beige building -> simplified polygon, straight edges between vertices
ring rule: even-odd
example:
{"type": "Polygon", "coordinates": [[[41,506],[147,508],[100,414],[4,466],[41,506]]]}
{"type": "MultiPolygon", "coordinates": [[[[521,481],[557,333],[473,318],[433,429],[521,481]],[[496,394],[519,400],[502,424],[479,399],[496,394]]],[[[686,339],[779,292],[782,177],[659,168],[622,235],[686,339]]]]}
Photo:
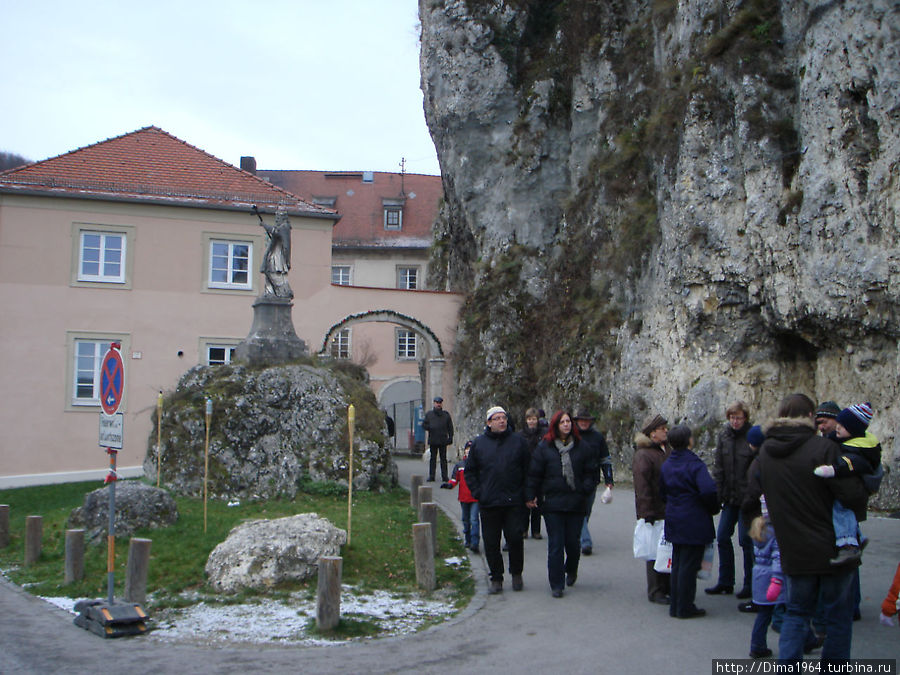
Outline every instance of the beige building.
{"type": "Polygon", "coordinates": [[[286,208],[293,230],[291,285],[295,294],[293,315],[296,332],[315,353],[329,344],[335,331],[365,321],[392,321],[412,331],[427,369],[426,388],[453,400],[453,379],[445,360],[453,350],[460,296],[440,292],[332,286],[332,234],[339,212],[307,201],[222,161],[152,126],[0,175],[0,368],[7,392],[0,410],[0,487],[103,477],[108,459],[98,441],[100,362],[111,341],[121,342],[125,369],[124,442],[117,461],[124,476],[139,473],[151,432],[158,391],[172,389],[183,372],[197,364],[229,361],[234,346],[249,333],[253,299],[261,292],[259,266],[266,236],[250,209],[254,204],[271,224],[276,206],[286,208]]]}

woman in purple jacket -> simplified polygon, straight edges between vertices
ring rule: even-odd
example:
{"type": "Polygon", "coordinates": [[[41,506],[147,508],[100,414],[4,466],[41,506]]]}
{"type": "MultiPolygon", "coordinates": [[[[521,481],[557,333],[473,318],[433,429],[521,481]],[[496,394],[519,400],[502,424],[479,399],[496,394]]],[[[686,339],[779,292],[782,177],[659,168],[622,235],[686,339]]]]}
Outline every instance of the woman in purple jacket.
{"type": "Polygon", "coordinates": [[[668,432],[668,441],[672,449],[669,457],[662,466],[660,484],[662,498],[666,499],[665,522],[665,539],[673,545],[671,584],[670,617],[691,618],[705,615],[705,611],[695,606],[696,576],[700,569],[706,545],[715,540],[715,530],[712,517],[720,508],[716,485],[703,461],[692,451],[693,441],[691,429],[684,425],[677,425],[668,432]]]}

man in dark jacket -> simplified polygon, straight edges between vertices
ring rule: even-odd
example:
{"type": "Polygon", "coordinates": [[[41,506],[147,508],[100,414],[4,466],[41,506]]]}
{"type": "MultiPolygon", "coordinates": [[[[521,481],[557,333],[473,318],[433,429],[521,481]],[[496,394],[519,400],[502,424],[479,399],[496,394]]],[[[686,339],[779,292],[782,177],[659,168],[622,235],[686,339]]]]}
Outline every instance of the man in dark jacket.
{"type": "Polygon", "coordinates": [[[506,411],[501,407],[495,406],[486,411],[487,428],[485,433],[475,438],[465,465],[466,481],[473,496],[479,503],[483,544],[489,568],[491,583],[488,593],[495,594],[502,591],[503,575],[503,559],[500,546],[501,534],[505,537],[509,551],[509,571],[512,576],[512,589],[519,592],[523,587],[524,548],[521,511],[525,501],[525,484],[528,470],[529,454],[526,439],[508,429],[506,411]]]}
{"type": "Polygon", "coordinates": [[[835,536],[832,520],[832,508],[835,498],[865,518],[866,493],[859,480],[834,478],[822,481],[809,468],[837,461],[839,449],[833,441],[817,436],[814,421],[815,404],[804,394],[791,394],[780,403],[777,417],[764,428],[766,438],[759,454],[760,475],[771,521],[780,550],[782,568],[788,579],[786,611],[779,640],[779,660],[792,663],[802,659],[808,624],[820,600],[823,608],[826,636],[821,655],[822,663],[849,659],[851,646],[853,606],[851,588],[857,561],[844,566],[833,566],[830,561],[836,554],[835,536]]]}
{"type": "Polygon", "coordinates": [[[454,433],[452,419],[449,413],[443,409],[443,398],[438,396],[433,399],[433,409],[424,415],[423,429],[428,432],[428,442],[430,450],[429,473],[428,482],[434,482],[437,456],[440,455],[440,462],[442,482],[446,483],[448,479],[448,473],[446,451],[447,446],[453,442],[454,433]]]}
{"type": "MultiPolygon", "coordinates": [[[[580,433],[581,441],[592,451],[594,464],[602,471],[602,480],[610,490],[613,486],[613,477],[612,464],[607,443],[601,432],[594,427],[594,417],[587,409],[582,409],[573,417],[580,433]]],[[[589,555],[593,554],[592,540],[588,525],[596,495],[596,490],[590,493],[586,507],[586,513],[582,528],[580,541],[582,555],[589,555]]],[[[599,482],[600,476],[595,479],[599,482]]]]}

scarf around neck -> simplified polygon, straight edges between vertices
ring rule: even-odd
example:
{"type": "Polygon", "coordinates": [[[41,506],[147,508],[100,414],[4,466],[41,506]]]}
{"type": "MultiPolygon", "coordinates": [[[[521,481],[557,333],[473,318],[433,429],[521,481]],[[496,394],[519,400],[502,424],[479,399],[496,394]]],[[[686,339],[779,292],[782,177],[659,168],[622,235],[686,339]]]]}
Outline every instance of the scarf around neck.
{"type": "Polygon", "coordinates": [[[574,438],[570,436],[567,444],[563,445],[563,442],[557,438],[554,443],[560,455],[562,472],[567,484],[572,490],[576,490],[574,474],[570,452],[574,446],[574,438]]]}

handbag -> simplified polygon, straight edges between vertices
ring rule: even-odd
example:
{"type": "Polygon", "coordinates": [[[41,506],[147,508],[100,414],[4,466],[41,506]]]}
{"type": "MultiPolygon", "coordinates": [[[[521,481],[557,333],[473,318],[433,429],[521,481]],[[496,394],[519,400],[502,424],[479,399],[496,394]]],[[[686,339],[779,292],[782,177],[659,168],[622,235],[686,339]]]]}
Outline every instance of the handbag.
{"type": "Polygon", "coordinates": [[[659,520],[650,525],[642,518],[637,520],[634,531],[633,542],[633,552],[635,558],[647,560],[653,560],[657,550],[659,540],[663,530],[664,525],[664,521],[659,520]]]}
{"type": "Polygon", "coordinates": [[[658,572],[663,573],[671,573],[673,548],[671,543],[666,540],[663,532],[659,540],[656,552],[656,557],[654,565],[654,569],[658,572]]]}

